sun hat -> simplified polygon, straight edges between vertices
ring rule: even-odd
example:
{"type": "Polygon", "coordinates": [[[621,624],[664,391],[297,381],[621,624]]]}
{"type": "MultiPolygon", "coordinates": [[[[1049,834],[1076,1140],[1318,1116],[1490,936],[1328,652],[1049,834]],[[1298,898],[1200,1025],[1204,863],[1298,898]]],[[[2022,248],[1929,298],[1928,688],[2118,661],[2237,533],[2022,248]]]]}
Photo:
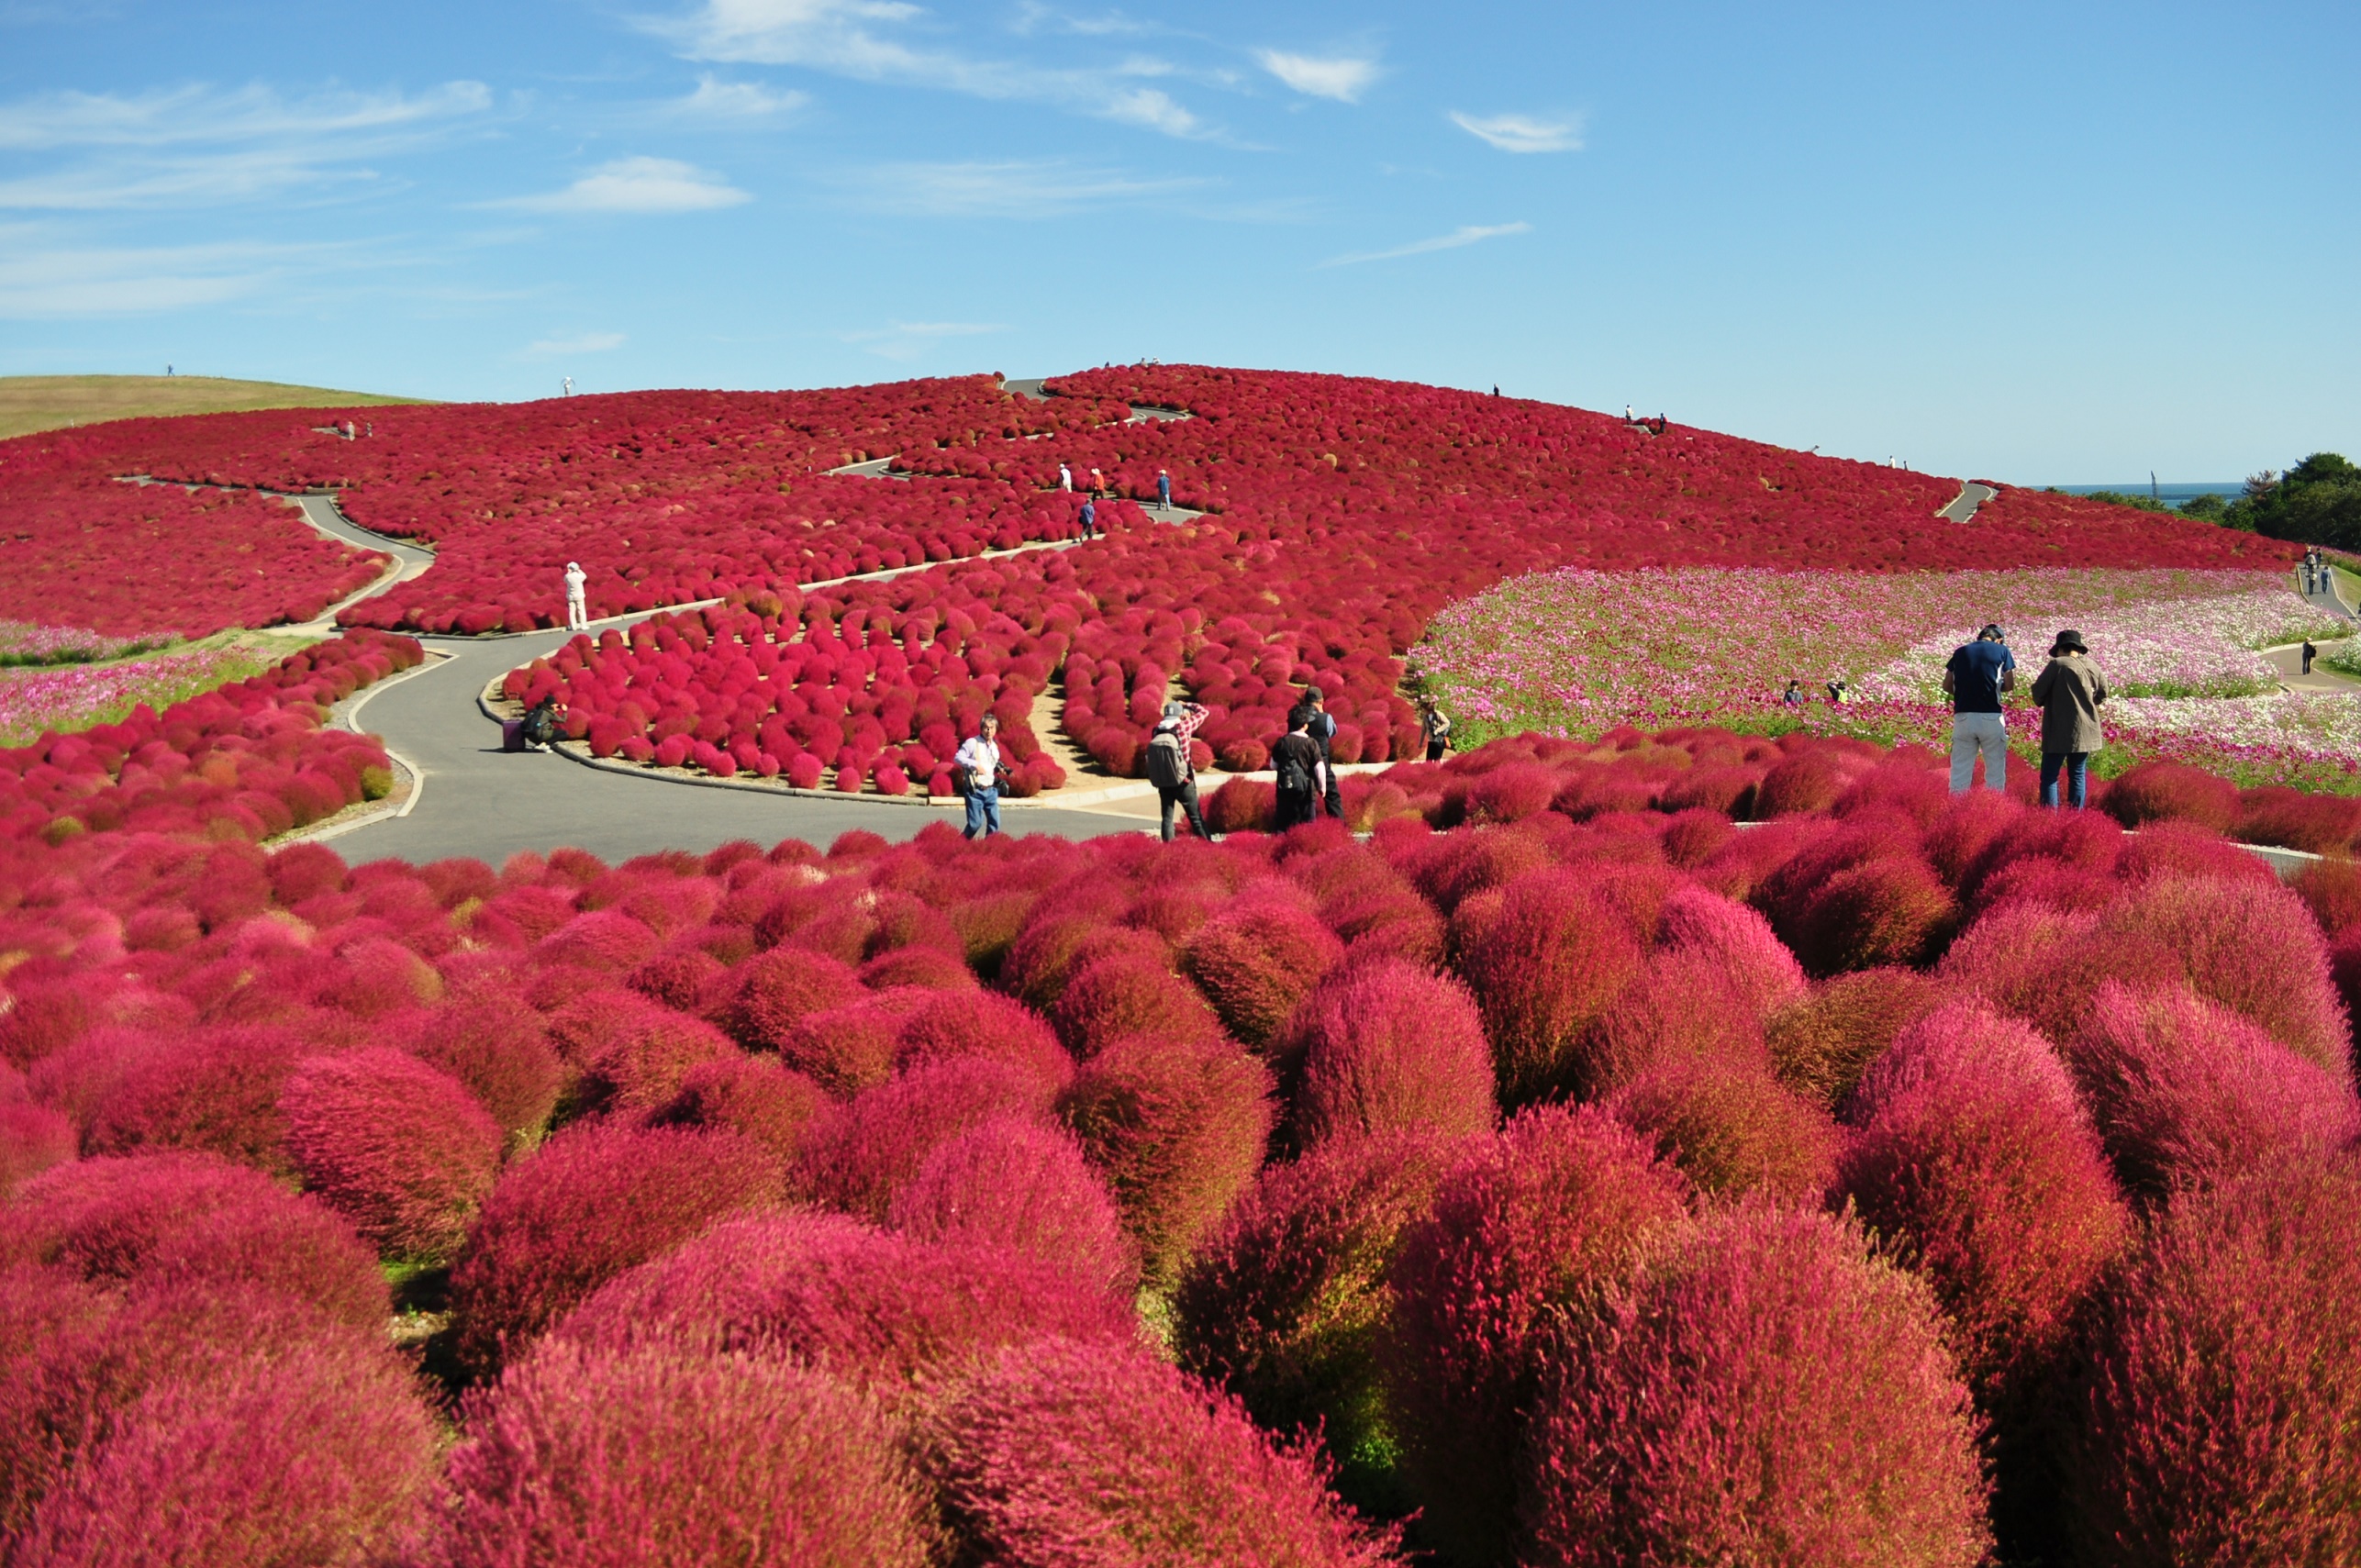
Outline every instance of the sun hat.
{"type": "Polygon", "coordinates": [[[2059,632],[2054,641],[2054,652],[2059,650],[2067,650],[2087,654],[2088,650],[2083,635],[2078,629],[2067,628],[2059,632]]]}

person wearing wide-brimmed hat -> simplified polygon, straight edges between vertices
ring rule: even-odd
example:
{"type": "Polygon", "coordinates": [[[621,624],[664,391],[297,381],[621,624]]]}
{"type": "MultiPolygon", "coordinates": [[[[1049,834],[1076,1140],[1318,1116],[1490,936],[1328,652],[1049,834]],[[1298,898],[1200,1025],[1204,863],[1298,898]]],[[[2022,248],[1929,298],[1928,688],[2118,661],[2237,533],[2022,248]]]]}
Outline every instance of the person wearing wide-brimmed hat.
{"type": "Polygon", "coordinates": [[[2040,803],[2050,807],[2058,806],[2060,773],[2066,774],[2068,804],[2078,809],[2086,804],[2088,757],[2106,743],[2096,710],[2109,696],[2103,675],[2089,657],[2083,633],[2070,628],[2056,634],[2048,662],[2032,686],[2032,696],[2044,712],[2040,803]]]}

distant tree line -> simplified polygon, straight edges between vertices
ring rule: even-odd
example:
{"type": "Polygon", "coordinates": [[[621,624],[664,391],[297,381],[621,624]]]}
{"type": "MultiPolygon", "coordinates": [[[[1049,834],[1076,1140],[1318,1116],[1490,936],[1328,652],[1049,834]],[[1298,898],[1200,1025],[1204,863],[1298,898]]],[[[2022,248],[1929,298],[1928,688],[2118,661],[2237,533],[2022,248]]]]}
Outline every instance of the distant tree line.
{"type": "Polygon", "coordinates": [[[2282,473],[2268,470],[2249,478],[2242,495],[2227,500],[2217,495],[2200,495],[2176,508],[2146,495],[2101,491],[2088,498],[2151,511],[2170,512],[2276,539],[2361,552],[2361,467],[2334,452],[2317,452],[2282,473]]]}

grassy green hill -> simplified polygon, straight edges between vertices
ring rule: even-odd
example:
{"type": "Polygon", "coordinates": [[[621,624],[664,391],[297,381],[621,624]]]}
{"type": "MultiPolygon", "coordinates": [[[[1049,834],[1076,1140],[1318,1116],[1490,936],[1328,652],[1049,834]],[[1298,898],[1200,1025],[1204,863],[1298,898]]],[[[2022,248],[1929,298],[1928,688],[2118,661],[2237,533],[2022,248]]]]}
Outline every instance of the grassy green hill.
{"type": "Polygon", "coordinates": [[[347,407],[418,402],[421,400],[273,383],[197,376],[72,375],[0,377],[0,439],[42,430],[129,417],[295,407],[347,407]]]}

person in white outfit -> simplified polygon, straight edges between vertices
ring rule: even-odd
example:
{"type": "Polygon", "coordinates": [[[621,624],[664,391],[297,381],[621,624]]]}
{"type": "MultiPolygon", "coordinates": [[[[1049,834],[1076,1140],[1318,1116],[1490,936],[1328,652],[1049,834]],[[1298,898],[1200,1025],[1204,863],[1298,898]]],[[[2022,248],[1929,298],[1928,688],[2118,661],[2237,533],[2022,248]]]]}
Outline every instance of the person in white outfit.
{"type": "Polygon", "coordinates": [[[1071,493],[1073,486],[1073,476],[1070,467],[1062,462],[1059,467],[1060,488],[1063,493],[1071,493]]]}
{"type": "Polygon", "coordinates": [[[568,562],[563,577],[566,588],[567,627],[570,631],[586,630],[587,622],[585,593],[587,576],[576,562],[568,562]]]}

